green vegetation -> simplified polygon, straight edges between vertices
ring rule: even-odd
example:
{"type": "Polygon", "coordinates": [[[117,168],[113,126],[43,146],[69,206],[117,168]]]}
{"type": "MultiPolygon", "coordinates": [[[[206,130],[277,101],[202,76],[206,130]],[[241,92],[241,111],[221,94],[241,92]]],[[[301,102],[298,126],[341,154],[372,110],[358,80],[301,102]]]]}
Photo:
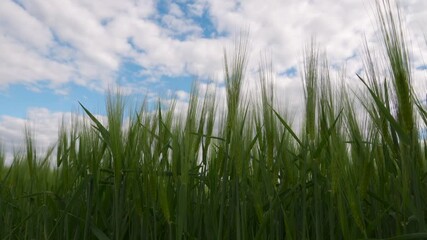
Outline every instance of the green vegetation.
{"type": "Polygon", "coordinates": [[[242,89],[247,58],[245,39],[239,42],[233,59],[225,58],[225,73],[227,100],[225,114],[218,116],[214,89],[207,91],[203,98],[199,98],[197,86],[193,88],[186,116],[182,118],[175,114],[173,102],[166,111],[160,104],[154,113],[147,110],[147,103],[131,114],[126,124],[124,119],[125,103],[119,95],[111,94],[107,99],[108,124],[103,125],[82,105],[84,112],[91,120],[91,125],[75,121],[71,129],[61,128],[56,147],[56,166],[52,167],[54,148],[50,149],[45,156],[37,156],[29,132],[26,139],[26,152],[15,154],[11,167],[4,164],[4,154],[0,152],[0,239],[294,239],[356,239],[360,238],[427,239],[427,142],[418,136],[419,129],[427,127],[427,113],[411,89],[411,76],[409,58],[398,17],[387,1],[377,7],[390,75],[384,82],[370,53],[366,50],[365,75],[359,77],[366,91],[355,95],[331,83],[327,62],[319,54],[314,44],[306,50],[304,74],[306,110],[299,121],[302,129],[296,131],[285,114],[278,111],[271,83],[272,75],[265,66],[260,72],[260,102],[250,102],[242,89]]]}

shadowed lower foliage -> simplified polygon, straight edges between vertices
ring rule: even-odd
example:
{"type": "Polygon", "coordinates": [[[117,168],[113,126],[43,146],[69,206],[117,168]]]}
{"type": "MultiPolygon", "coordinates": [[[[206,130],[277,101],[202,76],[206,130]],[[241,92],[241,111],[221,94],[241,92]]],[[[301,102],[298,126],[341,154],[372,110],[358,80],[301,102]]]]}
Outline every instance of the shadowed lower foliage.
{"type": "Polygon", "coordinates": [[[29,130],[26,135],[26,152],[16,153],[10,167],[4,164],[4,154],[0,150],[0,239],[273,239],[364,239],[368,238],[411,239],[427,239],[427,197],[427,141],[418,137],[418,131],[427,127],[427,112],[412,90],[409,59],[398,15],[388,1],[377,5],[378,15],[388,62],[389,77],[382,82],[370,53],[366,51],[365,76],[357,76],[364,85],[365,95],[349,94],[345,87],[332,85],[327,62],[318,52],[314,43],[307,49],[303,74],[305,86],[305,110],[299,122],[302,129],[295,130],[284,113],[279,112],[268,66],[261,68],[259,101],[251,101],[242,89],[247,58],[246,39],[238,42],[236,54],[230,63],[225,57],[225,76],[227,98],[225,114],[218,116],[214,89],[210,89],[201,98],[196,84],[193,89],[185,117],[176,114],[174,101],[167,110],[159,103],[157,111],[148,111],[145,103],[128,117],[124,119],[125,105],[120,95],[112,94],[107,98],[107,124],[103,125],[89,110],[82,106],[85,113],[90,119],[90,124],[75,121],[70,128],[61,127],[55,152],[52,146],[45,156],[37,156],[29,130]],[[49,166],[54,158],[56,152],[56,166],[49,166]]]}

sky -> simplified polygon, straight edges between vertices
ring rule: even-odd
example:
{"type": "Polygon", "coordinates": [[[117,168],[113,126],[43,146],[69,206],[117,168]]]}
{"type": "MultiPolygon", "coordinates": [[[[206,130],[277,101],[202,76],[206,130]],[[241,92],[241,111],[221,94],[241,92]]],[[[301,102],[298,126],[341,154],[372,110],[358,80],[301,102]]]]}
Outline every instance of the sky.
{"type": "MultiPolygon", "coordinates": [[[[224,49],[231,54],[236,37],[243,31],[249,34],[249,60],[245,84],[250,88],[256,87],[260,59],[271,60],[275,78],[276,88],[285,104],[298,107],[302,103],[301,74],[304,48],[314,36],[321,50],[325,52],[332,70],[338,74],[345,68],[347,82],[355,81],[355,74],[362,71],[362,55],[364,38],[373,49],[379,44],[379,33],[375,23],[373,1],[365,0],[204,0],[156,0],[0,0],[0,142],[9,155],[21,145],[26,125],[33,132],[39,147],[44,148],[54,143],[61,120],[66,122],[80,111],[79,101],[96,114],[104,115],[105,92],[109,89],[117,88],[130,99],[140,100],[145,97],[154,102],[159,98],[175,97],[185,106],[193,80],[199,80],[202,88],[213,83],[219,87],[218,94],[224,98],[223,55],[224,49]]],[[[412,53],[411,57],[416,89],[423,89],[427,78],[427,66],[424,60],[427,56],[427,1],[423,0],[398,0],[412,53]]]]}

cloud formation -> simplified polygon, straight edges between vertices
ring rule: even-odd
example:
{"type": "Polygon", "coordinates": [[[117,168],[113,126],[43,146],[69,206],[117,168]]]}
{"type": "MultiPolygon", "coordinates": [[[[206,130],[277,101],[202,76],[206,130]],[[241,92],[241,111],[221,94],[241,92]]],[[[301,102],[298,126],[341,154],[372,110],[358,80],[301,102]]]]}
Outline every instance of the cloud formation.
{"type": "MultiPolygon", "coordinates": [[[[320,48],[326,52],[332,69],[336,74],[345,67],[350,78],[363,67],[360,56],[364,37],[371,47],[378,47],[379,33],[375,26],[374,7],[371,1],[295,0],[249,0],[245,1],[201,0],[158,1],[150,0],[90,0],[1,0],[0,6],[0,90],[14,84],[22,84],[32,87],[42,84],[56,92],[66,94],[67,85],[72,84],[102,92],[109,87],[119,83],[127,94],[144,92],[153,95],[149,87],[159,83],[164,76],[177,79],[183,76],[193,76],[200,79],[212,78],[222,83],[223,48],[232,49],[235,37],[242,31],[250,30],[250,59],[246,85],[254,87],[257,80],[258,58],[265,55],[273,60],[273,69],[276,74],[277,91],[288,99],[302,99],[300,70],[304,48],[314,36],[320,48]],[[128,81],[124,70],[130,63],[136,66],[138,81],[128,81]]],[[[399,0],[400,5],[408,32],[407,36],[413,53],[413,70],[416,87],[422,86],[426,77],[425,60],[427,56],[425,34],[427,30],[427,0],[399,0]]],[[[16,118],[0,112],[0,135],[5,139],[19,139],[26,123],[32,123],[42,146],[48,144],[56,137],[57,125],[47,123],[58,122],[63,113],[55,113],[45,109],[28,109],[28,119],[16,118]]],[[[179,90],[176,94],[182,101],[188,97],[188,93],[179,90]]],[[[301,100],[290,103],[299,107],[301,100]]],[[[165,85],[166,90],[171,87],[165,85]]]]}
{"type": "MultiPolygon", "coordinates": [[[[303,48],[313,35],[321,47],[326,50],[332,63],[342,63],[356,56],[365,35],[369,41],[374,41],[375,31],[372,4],[367,1],[358,1],[346,0],[338,3],[334,1],[266,0],[230,1],[212,0],[190,1],[163,1],[159,2],[150,0],[133,1],[127,0],[122,1],[18,0],[6,0],[0,2],[0,48],[2,52],[0,71],[0,85],[4,86],[20,82],[32,84],[48,80],[52,89],[71,82],[94,89],[103,90],[116,81],[118,72],[125,62],[130,60],[142,67],[141,74],[152,81],[164,75],[169,76],[188,75],[210,77],[220,74],[222,67],[222,48],[232,46],[233,38],[240,30],[250,29],[251,46],[256,52],[265,51],[273,56],[277,72],[284,72],[300,62],[303,48]]],[[[412,33],[409,37],[419,45],[425,31],[426,11],[427,7],[425,1],[400,1],[402,10],[412,33]]]]}
{"type": "MultiPolygon", "coordinates": [[[[45,108],[31,108],[27,111],[27,115],[26,119],[4,115],[0,115],[0,142],[6,154],[6,163],[10,163],[14,153],[18,153],[23,151],[25,146],[25,138],[27,129],[38,151],[39,156],[43,155],[47,148],[55,145],[59,135],[59,129],[62,127],[69,129],[77,123],[81,125],[84,121],[87,124],[91,124],[91,120],[86,116],[77,113],[65,112],[53,112],[45,108]]],[[[95,115],[105,126],[107,122],[106,116],[95,115]]]]}

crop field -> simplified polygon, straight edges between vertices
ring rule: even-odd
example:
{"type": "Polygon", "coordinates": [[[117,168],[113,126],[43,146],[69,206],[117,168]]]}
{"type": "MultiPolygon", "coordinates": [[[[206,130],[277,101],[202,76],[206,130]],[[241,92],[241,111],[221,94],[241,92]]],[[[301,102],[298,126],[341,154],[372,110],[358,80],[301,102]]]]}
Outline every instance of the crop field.
{"type": "Polygon", "coordinates": [[[165,106],[159,103],[154,111],[145,103],[127,112],[124,99],[120,94],[110,93],[106,101],[107,123],[103,124],[83,104],[81,109],[90,122],[75,121],[71,128],[62,127],[56,145],[42,155],[38,154],[29,130],[26,136],[25,151],[14,153],[12,165],[5,164],[5,153],[0,151],[0,239],[275,239],[427,239],[427,141],[419,135],[427,126],[426,108],[413,89],[409,52],[400,18],[393,6],[384,3],[377,5],[377,18],[382,36],[385,69],[381,69],[365,43],[364,72],[356,76],[362,88],[358,92],[332,83],[328,63],[314,43],[305,50],[303,75],[305,99],[304,114],[290,122],[289,113],[280,109],[270,81],[273,77],[266,66],[260,70],[259,86],[259,101],[250,101],[244,89],[247,54],[247,40],[241,38],[236,46],[234,55],[224,57],[226,95],[225,110],[220,112],[214,88],[202,94],[194,83],[185,117],[176,114],[174,103],[165,106]]]}

